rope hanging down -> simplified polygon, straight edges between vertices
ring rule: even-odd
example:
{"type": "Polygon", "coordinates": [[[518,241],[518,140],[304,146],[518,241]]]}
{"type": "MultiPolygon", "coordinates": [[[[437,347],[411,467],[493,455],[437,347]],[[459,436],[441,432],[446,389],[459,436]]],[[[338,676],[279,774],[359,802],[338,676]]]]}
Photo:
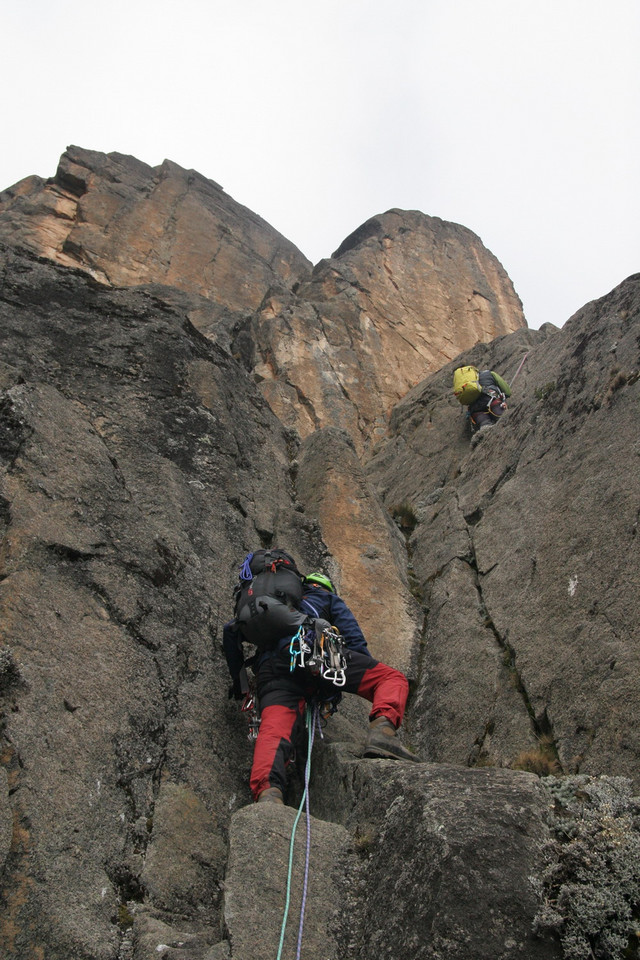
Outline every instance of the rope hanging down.
{"type": "Polygon", "coordinates": [[[294,847],[296,830],[304,807],[306,815],[306,838],[305,861],[303,888],[297,944],[296,960],[300,960],[307,894],[311,840],[311,833],[309,799],[309,785],[311,765],[311,758],[316,726],[320,729],[319,706],[314,702],[313,706],[308,705],[306,713],[306,723],[308,730],[308,751],[305,769],[305,783],[304,790],[293,826],[290,843],[286,896],[277,960],[281,960],[290,904],[294,847]]]}

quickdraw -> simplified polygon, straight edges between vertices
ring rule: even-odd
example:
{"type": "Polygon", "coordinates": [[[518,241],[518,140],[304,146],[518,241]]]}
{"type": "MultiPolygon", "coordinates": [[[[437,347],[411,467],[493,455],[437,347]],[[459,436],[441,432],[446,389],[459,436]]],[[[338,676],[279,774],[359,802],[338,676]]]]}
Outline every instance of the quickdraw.
{"type": "Polygon", "coordinates": [[[346,672],[347,664],[344,652],[344,641],[337,629],[323,620],[317,620],[311,628],[303,624],[292,638],[289,647],[291,673],[299,666],[315,677],[319,677],[337,687],[343,687],[346,682],[346,672]]]}
{"type": "Polygon", "coordinates": [[[247,737],[249,741],[253,741],[257,739],[261,721],[259,714],[257,698],[253,690],[249,688],[245,695],[241,707],[241,711],[247,715],[249,729],[247,737]]]}

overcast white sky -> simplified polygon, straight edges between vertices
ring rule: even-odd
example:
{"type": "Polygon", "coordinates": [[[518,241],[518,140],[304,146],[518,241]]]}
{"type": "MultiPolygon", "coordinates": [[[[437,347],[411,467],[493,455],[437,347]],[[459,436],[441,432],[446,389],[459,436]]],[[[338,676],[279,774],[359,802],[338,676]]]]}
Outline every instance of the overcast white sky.
{"type": "Polygon", "coordinates": [[[154,166],[167,158],[219,182],[234,199],[255,211],[317,263],[367,218],[394,207],[416,210],[470,227],[502,262],[523,302],[529,325],[562,324],[572,313],[640,269],[640,0],[227,0],[84,0],[0,0],[2,48],[0,71],[3,92],[0,190],[31,174],[52,176],[66,145],[130,154],[154,166]]]}

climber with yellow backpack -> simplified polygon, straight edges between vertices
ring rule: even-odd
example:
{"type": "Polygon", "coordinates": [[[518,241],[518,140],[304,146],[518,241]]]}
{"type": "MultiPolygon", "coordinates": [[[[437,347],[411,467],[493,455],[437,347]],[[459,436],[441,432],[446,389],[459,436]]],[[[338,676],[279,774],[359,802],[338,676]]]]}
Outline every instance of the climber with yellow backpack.
{"type": "Polygon", "coordinates": [[[473,433],[472,443],[480,438],[480,431],[487,427],[494,425],[507,409],[506,399],[511,396],[511,388],[499,374],[490,370],[479,371],[475,366],[458,367],[454,372],[453,381],[453,392],[461,404],[467,407],[473,433]]]}

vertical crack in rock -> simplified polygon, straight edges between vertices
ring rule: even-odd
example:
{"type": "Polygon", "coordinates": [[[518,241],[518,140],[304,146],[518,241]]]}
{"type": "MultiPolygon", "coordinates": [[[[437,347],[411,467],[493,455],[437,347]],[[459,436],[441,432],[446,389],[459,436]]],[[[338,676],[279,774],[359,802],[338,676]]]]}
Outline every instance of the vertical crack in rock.
{"type": "Polygon", "coordinates": [[[408,700],[405,721],[406,732],[411,736],[413,714],[412,703],[421,687],[427,649],[426,639],[429,610],[424,601],[423,591],[414,570],[411,537],[417,523],[417,518],[410,509],[404,510],[399,514],[397,509],[390,512],[391,517],[403,536],[405,552],[405,571],[409,592],[416,602],[416,610],[422,613],[421,624],[417,627],[415,641],[417,649],[414,659],[415,667],[415,675],[410,680],[410,695],[408,700]]]}
{"type": "Polygon", "coordinates": [[[312,398],[311,398],[305,394],[300,386],[288,380],[284,380],[285,384],[295,392],[298,402],[308,413],[314,425],[315,429],[319,429],[321,421],[316,412],[312,398]]]}
{"type": "MultiPolygon", "coordinates": [[[[475,585],[478,595],[480,609],[484,618],[485,625],[492,633],[498,646],[504,655],[503,662],[510,674],[516,690],[521,698],[531,722],[533,733],[539,745],[540,753],[550,757],[554,772],[559,773],[563,772],[559,757],[556,741],[552,725],[545,708],[540,715],[535,713],[523,677],[517,666],[515,649],[497,628],[489,610],[487,600],[483,593],[482,578],[490,573],[498,564],[481,574],[479,570],[471,530],[469,530],[469,541],[471,554],[468,563],[473,572],[475,585]]],[[[475,759],[481,754],[486,737],[493,732],[494,721],[490,718],[487,722],[483,736],[477,742],[478,750],[475,759]]],[[[508,469],[501,477],[502,483],[509,472],[508,469]]]]}

